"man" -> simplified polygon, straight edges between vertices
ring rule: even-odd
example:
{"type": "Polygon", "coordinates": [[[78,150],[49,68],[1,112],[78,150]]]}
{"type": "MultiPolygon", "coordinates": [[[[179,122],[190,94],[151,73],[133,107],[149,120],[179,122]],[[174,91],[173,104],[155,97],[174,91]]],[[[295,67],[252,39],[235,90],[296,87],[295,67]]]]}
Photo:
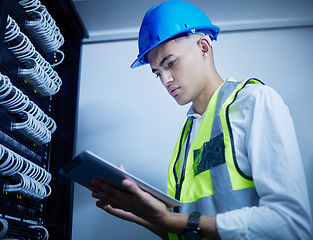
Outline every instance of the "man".
{"type": "Polygon", "coordinates": [[[186,2],[178,0],[171,0],[150,9],[144,17],[139,34],[139,54],[132,67],[148,64],[172,97],[181,105],[193,102],[187,114],[188,118],[181,132],[169,165],[168,194],[180,200],[183,205],[169,211],[164,204],[139,188],[136,184],[127,179],[122,182],[128,192],[126,193],[94,179],[90,188],[93,192],[93,196],[99,199],[96,205],[113,215],[143,226],[157,234],[164,239],[278,239],[310,239],[312,233],[310,209],[302,164],[292,121],[288,109],[276,92],[258,80],[254,79],[238,82],[231,78],[224,82],[215,68],[211,40],[216,40],[219,30],[200,9],[186,2]]]}

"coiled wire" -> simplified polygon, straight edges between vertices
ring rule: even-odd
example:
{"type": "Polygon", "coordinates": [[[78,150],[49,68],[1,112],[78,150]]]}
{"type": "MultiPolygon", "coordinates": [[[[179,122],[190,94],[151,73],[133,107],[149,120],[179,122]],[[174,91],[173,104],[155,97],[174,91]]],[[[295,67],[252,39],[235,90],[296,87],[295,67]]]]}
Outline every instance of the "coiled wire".
{"type": "Polygon", "coordinates": [[[20,194],[26,197],[31,198],[36,200],[40,200],[50,195],[52,190],[48,184],[50,183],[52,177],[50,173],[43,168],[21,156],[8,148],[0,144],[0,174],[5,177],[12,177],[19,182],[16,184],[5,184],[4,191],[20,194]]]}
{"type": "Polygon", "coordinates": [[[51,136],[56,130],[57,126],[54,120],[50,117],[32,101],[19,89],[13,85],[8,77],[0,73],[0,106],[4,107],[9,111],[16,115],[20,122],[12,123],[11,130],[16,130],[35,143],[41,145],[51,142],[51,136]]]}
{"type": "Polygon", "coordinates": [[[26,26],[30,31],[34,37],[43,48],[47,52],[53,52],[58,50],[64,43],[64,38],[61,33],[59,28],[56,26],[56,22],[51,16],[44,5],[43,6],[39,0],[23,0],[18,2],[24,9],[27,14],[31,20],[26,22],[26,26]]]}
{"type": "Polygon", "coordinates": [[[19,70],[19,75],[27,79],[32,86],[43,96],[50,96],[55,94],[59,91],[62,84],[62,80],[57,73],[52,67],[42,56],[35,48],[34,46],[25,34],[21,32],[19,27],[14,19],[12,19],[8,14],[6,30],[4,38],[4,42],[8,45],[8,49],[16,56],[16,58],[22,62],[25,68],[19,70]]]}

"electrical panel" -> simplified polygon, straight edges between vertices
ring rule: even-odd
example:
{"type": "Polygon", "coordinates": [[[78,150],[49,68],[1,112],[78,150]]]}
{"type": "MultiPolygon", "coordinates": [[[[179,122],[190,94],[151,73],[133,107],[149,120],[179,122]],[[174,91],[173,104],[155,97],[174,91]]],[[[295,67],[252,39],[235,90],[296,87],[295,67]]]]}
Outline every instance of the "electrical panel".
{"type": "Polygon", "coordinates": [[[0,239],[23,239],[28,240],[61,239],[71,239],[72,199],[72,183],[62,177],[58,172],[59,168],[74,157],[76,115],[81,41],[86,36],[86,32],[70,0],[0,0],[0,150],[0,239]]]}

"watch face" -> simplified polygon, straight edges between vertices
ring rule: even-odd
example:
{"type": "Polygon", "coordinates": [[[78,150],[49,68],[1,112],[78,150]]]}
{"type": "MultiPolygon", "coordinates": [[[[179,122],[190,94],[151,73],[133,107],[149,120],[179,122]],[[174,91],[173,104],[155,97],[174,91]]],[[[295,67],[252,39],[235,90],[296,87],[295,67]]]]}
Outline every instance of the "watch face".
{"type": "Polygon", "coordinates": [[[184,236],[186,240],[201,240],[202,238],[199,233],[199,232],[195,230],[193,231],[188,231],[184,236]]]}

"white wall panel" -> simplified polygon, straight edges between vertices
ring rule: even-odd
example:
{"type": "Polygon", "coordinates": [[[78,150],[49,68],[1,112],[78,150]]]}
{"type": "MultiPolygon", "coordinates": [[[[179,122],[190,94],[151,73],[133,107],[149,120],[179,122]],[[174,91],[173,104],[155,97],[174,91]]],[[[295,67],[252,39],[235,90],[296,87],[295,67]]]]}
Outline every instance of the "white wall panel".
{"type": "MultiPolygon", "coordinates": [[[[222,32],[227,31],[245,30],[297,26],[313,26],[313,0],[303,0],[299,1],[293,0],[239,0],[235,1],[227,0],[186,0],[204,11],[209,17],[212,22],[220,27],[222,32]]],[[[74,3],[91,37],[83,40],[89,42],[128,39],[137,37],[140,24],[145,13],[152,6],[163,2],[166,0],[134,0],[130,1],[120,0],[109,1],[97,0],[74,0],[74,3]]]]}

